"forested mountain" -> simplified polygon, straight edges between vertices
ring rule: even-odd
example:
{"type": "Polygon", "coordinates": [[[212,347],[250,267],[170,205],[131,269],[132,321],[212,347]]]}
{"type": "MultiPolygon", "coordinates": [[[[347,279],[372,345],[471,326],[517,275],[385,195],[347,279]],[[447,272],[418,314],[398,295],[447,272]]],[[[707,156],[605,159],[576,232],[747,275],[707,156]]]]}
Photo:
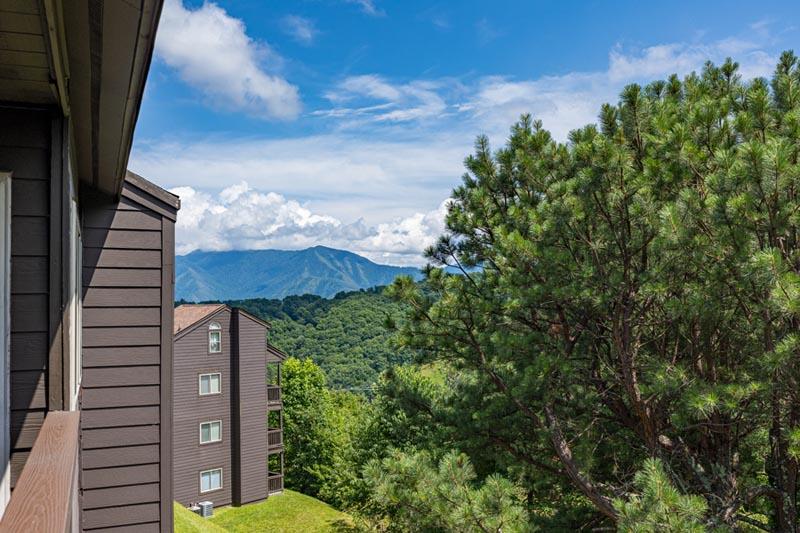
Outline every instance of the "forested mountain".
{"type": "Polygon", "coordinates": [[[350,388],[361,389],[372,385],[382,371],[394,365],[407,362],[411,359],[410,352],[393,347],[390,338],[390,333],[384,326],[387,317],[398,318],[402,313],[402,306],[384,296],[382,286],[362,291],[341,293],[329,300],[316,295],[290,296],[283,299],[251,299],[226,301],[231,305],[239,306],[271,323],[270,342],[292,356],[299,358],[312,358],[325,372],[330,386],[335,389],[350,388]]]}
{"type": "Polygon", "coordinates": [[[331,297],[340,292],[357,290],[391,283],[398,275],[409,275],[420,279],[421,273],[418,268],[380,265],[354,253],[320,246],[295,251],[273,250],[253,250],[216,252],[196,251],[186,255],[176,257],[176,298],[191,301],[218,300],[240,298],[282,298],[289,295],[312,294],[325,297],[331,297]]]}

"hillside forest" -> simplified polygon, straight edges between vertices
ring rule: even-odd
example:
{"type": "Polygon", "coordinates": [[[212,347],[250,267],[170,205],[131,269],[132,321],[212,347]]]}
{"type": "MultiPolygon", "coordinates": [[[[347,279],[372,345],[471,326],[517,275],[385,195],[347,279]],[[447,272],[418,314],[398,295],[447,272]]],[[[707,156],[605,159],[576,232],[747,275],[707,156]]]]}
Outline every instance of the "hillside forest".
{"type": "Polygon", "coordinates": [[[625,87],[617,102],[598,109],[598,122],[573,132],[560,143],[528,115],[512,126],[506,145],[493,149],[486,138],[478,137],[461,185],[453,191],[444,235],[427,253],[431,265],[461,269],[461,275],[430,267],[421,283],[401,276],[383,292],[350,293],[331,300],[302,297],[280,301],[237,302],[275,323],[273,342],[293,355],[284,365],[286,485],[351,512],[364,530],[441,532],[620,531],[652,532],[751,531],[796,532],[800,526],[800,333],[800,65],[792,52],[783,53],[771,79],[741,80],[735,61],[708,65],[699,73],[625,87]]]}
{"type": "Polygon", "coordinates": [[[260,298],[224,301],[229,305],[239,307],[270,323],[269,342],[293,357],[301,359],[311,358],[325,372],[328,387],[338,390],[349,390],[368,394],[382,372],[392,367],[408,363],[412,360],[412,351],[392,343],[393,332],[386,328],[386,324],[399,319],[403,313],[404,306],[383,294],[385,287],[380,287],[336,294],[332,299],[315,295],[289,296],[281,300],[260,298]]]}

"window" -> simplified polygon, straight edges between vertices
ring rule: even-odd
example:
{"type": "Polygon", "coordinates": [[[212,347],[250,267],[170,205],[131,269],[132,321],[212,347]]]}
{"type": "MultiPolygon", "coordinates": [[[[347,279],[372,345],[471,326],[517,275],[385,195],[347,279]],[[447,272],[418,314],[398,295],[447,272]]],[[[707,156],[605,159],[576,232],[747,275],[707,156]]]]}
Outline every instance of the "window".
{"type": "Polygon", "coordinates": [[[212,470],[204,471],[200,473],[200,492],[203,493],[221,489],[222,487],[222,469],[216,469],[212,470]]]}
{"type": "Polygon", "coordinates": [[[81,293],[82,287],[82,241],[77,199],[78,194],[76,185],[70,172],[65,178],[69,185],[69,193],[64,209],[68,212],[69,224],[69,271],[67,287],[67,296],[68,300],[64,315],[65,327],[69,342],[69,350],[64,350],[65,367],[68,371],[68,380],[64,387],[69,391],[69,410],[78,410],[78,399],[81,379],[82,313],[81,293]]]}
{"type": "Polygon", "coordinates": [[[219,394],[221,391],[221,373],[210,373],[208,374],[199,374],[199,395],[208,395],[219,394]]]}
{"type": "Polygon", "coordinates": [[[204,422],[200,424],[200,444],[204,444],[216,442],[220,442],[222,440],[221,435],[221,421],[212,421],[208,422],[204,422]]]}
{"type": "Polygon", "coordinates": [[[222,349],[221,344],[221,327],[219,323],[213,322],[209,326],[208,341],[208,345],[209,353],[221,353],[222,349]]]}

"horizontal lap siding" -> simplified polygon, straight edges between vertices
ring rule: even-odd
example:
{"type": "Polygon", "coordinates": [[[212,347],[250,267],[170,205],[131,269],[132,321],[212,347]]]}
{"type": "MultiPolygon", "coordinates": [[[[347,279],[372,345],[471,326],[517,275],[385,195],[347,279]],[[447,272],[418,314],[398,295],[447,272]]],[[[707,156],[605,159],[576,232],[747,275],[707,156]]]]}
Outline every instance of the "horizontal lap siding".
{"type": "Polygon", "coordinates": [[[238,352],[239,408],[239,452],[241,465],[239,481],[241,488],[241,504],[262,500],[267,497],[267,435],[266,418],[267,414],[266,369],[266,327],[244,315],[238,314],[239,348],[238,352]]]}
{"type": "Polygon", "coordinates": [[[15,483],[41,426],[47,406],[46,376],[49,344],[48,332],[49,324],[48,296],[50,280],[49,242],[51,116],[48,112],[0,107],[0,170],[12,172],[11,271],[11,306],[12,310],[10,338],[11,396],[11,460],[12,488],[15,483]]]}
{"type": "MultiPolygon", "coordinates": [[[[161,216],[149,209],[130,202],[108,203],[92,199],[83,204],[83,346],[81,408],[82,449],[81,472],[82,502],[82,523],[85,530],[102,530],[159,531],[163,509],[161,505],[163,484],[161,464],[165,446],[161,433],[162,387],[169,385],[162,383],[162,316],[165,300],[172,301],[171,286],[169,295],[161,294],[164,275],[162,254],[173,254],[172,250],[162,251],[164,221],[161,216]]],[[[133,190],[126,181],[126,191],[133,190]]]]}
{"type": "Polygon", "coordinates": [[[176,340],[174,344],[173,374],[174,392],[173,432],[173,475],[175,500],[184,505],[200,501],[210,500],[217,506],[231,504],[233,475],[231,459],[231,384],[231,314],[226,310],[222,310],[176,340]],[[202,470],[223,468],[223,490],[207,493],[199,493],[199,474],[202,470]],[[198,377],[200,373],[221,372],[221,394],[200,397],[198,393],[198,377]],[[222,420],[222,442],[199,445],[199,424],[204,421],[222,420]],[[208,354],[208,324],[213,321],[219,323],[222,329],[222,353],[208,354]]]}

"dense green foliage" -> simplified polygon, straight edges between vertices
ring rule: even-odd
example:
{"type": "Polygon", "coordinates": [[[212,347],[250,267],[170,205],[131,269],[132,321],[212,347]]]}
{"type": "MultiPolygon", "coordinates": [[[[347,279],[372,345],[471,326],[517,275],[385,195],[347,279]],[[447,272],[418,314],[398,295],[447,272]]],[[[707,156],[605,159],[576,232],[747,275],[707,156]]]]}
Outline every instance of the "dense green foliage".
{"type": "Polygon", "coordinates": [[[643,469],[634,476],[634,492],[628,501],[618,500],[613,503],[619,514],[618,529],[627,533],[700,533],[704,531],[704,515],[708,507],[702,497],[681,494],[673,485],[660,459],[649,459],[645,461],[643,469]]]}
{"type": "Polygon", "coordinates": [[[637,474],[647,458],[659,458],[677,488],[704,499],[703,527],[729,529],[751,527],[772,531],[797,531],[800,433],[800,202],[800,68],[794,54],[783,54],[772,80],[740,81],[733,61],[684,78],[626,87],[618,104],[602,107],[599,124],[571,132],[568,144],[556,143],[540,124],[525,117],[513,128],[507,145],[494,153],[480,137],[462,186],[455,190],[447,219],[447,233],[428,255],[434,263],[483,267],[482,271],[451,277],[436,269],[428,271],[424,290],[408,279],[393,284],[392,295],[413,309],[400,329],[405,346],[421,352],[424,360],[442,362],[457,372],[440,411],[432,410],[429,417],[458,430],[446,434],[473,459],[479,472],[497,472],[523,483],[537,520],[547,514],[574,529],[605,521],[607,525],[643,512],[643,528],[660,511],[636,490],[651,490],[637,474]],[[632,508],[615,506],[614,499],[628,495],[632,508]]]}
{"type": "Polygon", "coordinates": [[[430,454],[426,452],[411,454],[394,452],[383,460],[370,463],[365,472],[374,501],[381,506],[390,530],[425,532],[468,532],[472,531],[518,533],[528,530],[528,518],[524,506],[524,497],[513,484],[498,476],[489,476],[480,487],[475,485],[476,475],[469,460],[465,455],[452,452],[444,455],[437,463],[431,460],[430,454]]]}
{"type": "Polygon", "coordinates": [[[280,300],[256,299],[229,301],[225,303],[241,307],[271,323],[270,342],[293,357],[313,359],[324,371],[330,387],[337,389],[358,389],[367,390],[376,380],[382,371],[393,366],[411,361],[411,351],[393,347],[390,341],[391,333],[383,326],[388,319],[396,319],[402,315],[402,306],[384,296],[382,286],[368,290],[338,294],[331,300],[312,295],[290,296],[280,300]]]}
{"type": "Polygon", "coordinates": [[[312,361],[289,358],[283,364],[282,396],[284,409],[284,438],[286,449],[285,484],[305,494],[318,495],[323,482],[333,475],[332,468],[338,442],[337,429],[331,420],[332,409],[331,394],[326,387],[324,374],[312,361]]]}
{"type": "Polygon", "coordinates": [[[437,409],[448,388],[446,373],[437,368],[399,367],[385,373],[376,385],[373,398],[369,403],[362,395],[345,391],[332,391],[326,388],[324,373],[309,359],[290,358],[284,363],[283,386],[287,486],[315,496],[338,507],[354,511],[360,518],[359,524],[369,530],[393,531],[520,531],[527,528],[528,521],[523,494],[516,485],[496,474],[480,480],[469,459],[446,448],[452,430],[431,424],[431,413],[437,409]]]}
{"type": "Polygon", "coordinates": [[[309,359],[288,358],[283,365],[284,440],[286,444],[285,481],[287,486],[341,507],[345,506],[353,499],[348,488],[353,466],[352,453],[357,430],[369,410],[362,395],[328,390],[323,371],[309,359]]]}

